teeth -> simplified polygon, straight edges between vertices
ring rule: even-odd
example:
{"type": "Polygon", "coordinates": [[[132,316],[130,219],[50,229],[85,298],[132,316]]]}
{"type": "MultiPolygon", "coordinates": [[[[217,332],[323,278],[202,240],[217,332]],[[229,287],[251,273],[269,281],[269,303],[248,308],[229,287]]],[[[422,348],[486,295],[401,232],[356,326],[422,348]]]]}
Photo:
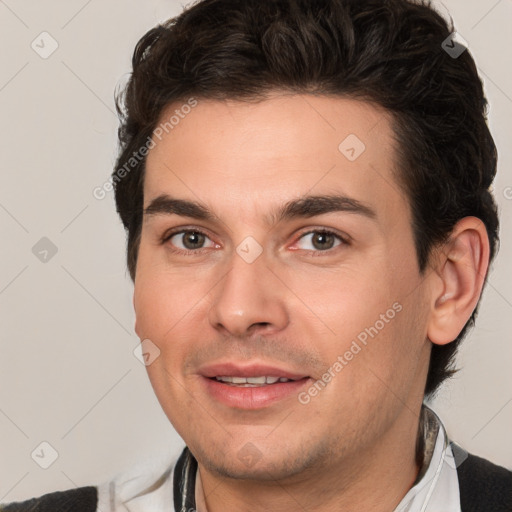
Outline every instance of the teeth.
{"type": "Polygon", "coordinates": [[[287,382],[292,380],[287,378],[281,377],[282,378],[271,376],[248,377],[224,376],[216,376],[216,380],[226,383],[237,385],[261,385],[273,384],[277,382],[287,382]]]}
{"type": "Polygon", "coordinates": [[[265,384],[266,382],[266,377],[262,376],[263,377],[250,377],[246,379],[248,384],[265,384]]]}

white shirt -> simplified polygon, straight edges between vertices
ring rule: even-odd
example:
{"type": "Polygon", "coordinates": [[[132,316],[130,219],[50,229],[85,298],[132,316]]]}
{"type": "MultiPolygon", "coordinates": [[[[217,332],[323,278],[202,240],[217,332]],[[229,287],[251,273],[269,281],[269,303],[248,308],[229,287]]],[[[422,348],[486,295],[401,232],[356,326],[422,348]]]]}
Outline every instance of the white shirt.
{"type": "MultiPolygon", "coordinates": [[[[419,480],[407,493],[393,512],[461,512],[457,467],[444,426],[441,421],[431,409],[424,405],[425,418],[428,424],[425,435],[425,466],[419,474],[423,473],[419,480]]],[[[145,463],[134,467],[130,470],[119,474],[113,479],[98,486],[98,501],[97,512],[193,512],[186,510],[176,510],[174,506],[174,472],[177,456],[170,465],[168,459],[152,459],[145,463]]],[[[183,487],[187,489],[187,482],[182,482],[183,487]]],[[[190,477],[186,473],[185,478],[190,477]]]]}

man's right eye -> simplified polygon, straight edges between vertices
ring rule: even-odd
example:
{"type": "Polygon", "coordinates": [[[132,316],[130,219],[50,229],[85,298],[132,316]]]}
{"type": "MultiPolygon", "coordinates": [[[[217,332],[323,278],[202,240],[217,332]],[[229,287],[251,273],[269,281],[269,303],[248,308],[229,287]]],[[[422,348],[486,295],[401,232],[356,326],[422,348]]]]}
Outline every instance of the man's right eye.
{"type": "Polygon", "coordinates": [[[176,252],[190,254],[199,252],[201,249],[208,248],[204,246],[205,242],[209,240],[210,243],[209,248],[218,246],[203,232],[195,229],[182,229],[166,233],[161,243],[171,245],[171,250],[176,252]]]}

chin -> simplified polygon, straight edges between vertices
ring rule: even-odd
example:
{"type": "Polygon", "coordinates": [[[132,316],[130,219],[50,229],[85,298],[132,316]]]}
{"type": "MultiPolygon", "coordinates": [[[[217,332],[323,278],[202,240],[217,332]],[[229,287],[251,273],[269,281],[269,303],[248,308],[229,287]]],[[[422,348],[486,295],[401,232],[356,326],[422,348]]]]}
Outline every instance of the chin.
{"type": "Polygon", "coordinates": [[[299,474],[303,474],[309,470],[316,471],[325,461],[324,456],[321,449],[304,452],[304,446],[299,445],[295,449],[289,446],[285,447],[284,443],[280,443],[281,450],[276,452],[276,443],[271,443],[267,446],[262,446],[263,442],[258,444],[247,441],[238,449],[234,449],[232,442],[229,449],[219,450],[209,445],[206,452],[202,449],[192,451],[197,459],[207,470],[215,473],[222,477],[243,480],[256,480],[260,482],[274,482],[278,480],[287,480],[299,474]]]}
{"type": "Polygon", "coordinates": [[[220,465],[218,460],[213,463],[210,462],[204,466],[210,471],[222,477],[238,480],[251,480],[261,482],[265,482],[274,483],[278,480],[285,480],[303,472],[304,468],[296,468],[293,471],[288,463],[282,461],[278,464],[268,461],[266,463],[260,462],[251,467],[247,467],[244,463],[232,462],[226,462],[220,465]]]}

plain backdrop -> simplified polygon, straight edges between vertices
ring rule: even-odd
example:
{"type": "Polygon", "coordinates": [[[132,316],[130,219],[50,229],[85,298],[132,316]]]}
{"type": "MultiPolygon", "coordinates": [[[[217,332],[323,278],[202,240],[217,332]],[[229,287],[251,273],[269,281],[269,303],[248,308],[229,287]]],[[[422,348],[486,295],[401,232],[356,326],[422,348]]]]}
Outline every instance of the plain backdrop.
{"type": "MultiPolygon", "coordinates": [[[[40,1],[0,0],[1,42],[0,91],[1,124],[0,223],[1,227],[0,296],[0,501],[12,501],[82,485],[96,484],[150,456],[172,457],[184,446],[161,410],[142,365],[133,352],[139,342],[133,330],[132,287],[125,266],[125,236],[110,193],[102,200],[94,199],[92,190],[106,181],[113,168],[117,148],[114,88],[126,81],[135,44],[148,29],[183,10],[180,2],[159,0],[128,2],[120,0],[52,0],[40,1]],[[41,467],[56,458],[47,469],[41,467]]],[[[512,444],[509,440],[512,417],[512,275],[510,264],[512,253],[512,138],[512,67],[510,63],[512,0],[449,0],[435,3],[443,13],[449,12],[477,62],[491,106],[490,126],[499,150],[499,172],[494,188],[501,212],[501,248],[485,292],[477,325],[463,345],[458,358],[460,373],[444,388],[432,405],[445,421],[450,436],[468,450],[512,468],[512,444]]]]}

